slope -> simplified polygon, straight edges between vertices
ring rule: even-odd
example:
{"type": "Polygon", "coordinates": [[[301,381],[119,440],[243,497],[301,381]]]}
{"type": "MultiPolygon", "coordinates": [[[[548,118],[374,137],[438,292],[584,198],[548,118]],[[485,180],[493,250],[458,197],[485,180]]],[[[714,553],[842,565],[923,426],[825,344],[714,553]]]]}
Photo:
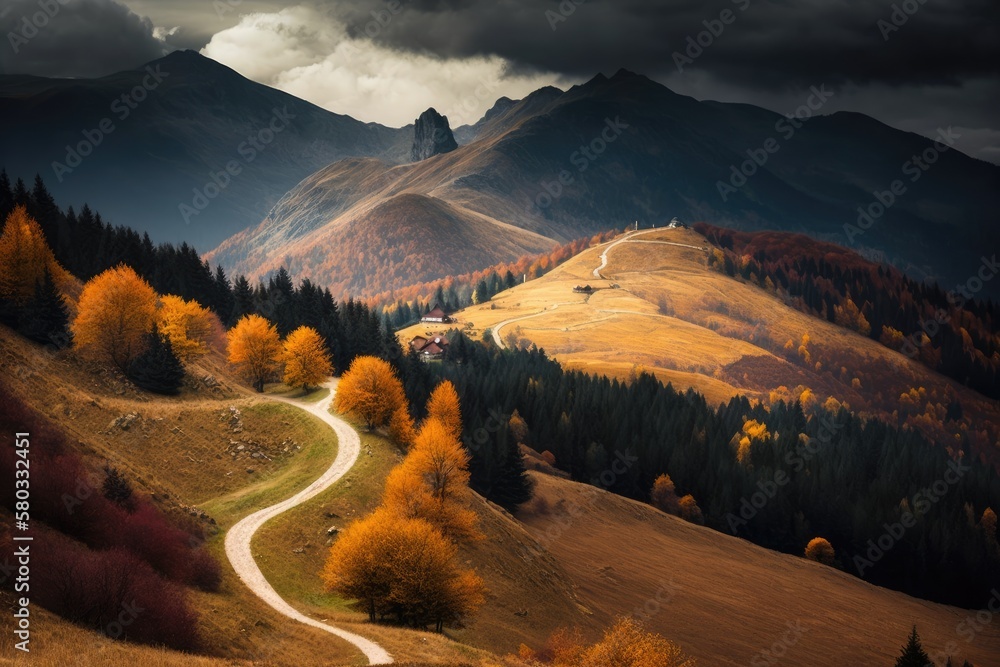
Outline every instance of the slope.
{"type": "Polygon", "coordinates": [[[92,80],[48,79],[20,76],[0,76],[0,124],[18,129],[5,136],[2,161],[10,176],[29,179],[39,172],[58,199],[78,207],[87,202],[115,222],[148,232],[156,242],[187,242],[204,251],[245,227],[260,221],[278,198],[309,173],[347,156],[378,156],[395,162],[408,153],[412,130],[387,128],[332,113],[295,97],[248,80],[228,68],[192,51],[178,51],[140,68],[92,80]]]}
{"type": "Polygon", "coordinates": [[[993,665],[1000,657],[1000,629],[995,622],[974,634],[966,621],[976,613],[924,601],[870,585],[840,571],[801,558],[777,553],[664,514],[651,507],[584,485],[536,473],[537,495],[546,499],[546,512],[525,512],[524,524],[570,573],[582,602],[602,620],[628,614],[675,641],[703,665],[726,667],[781,664],[837,667],[844,664],[892,665],[913,624],[917,625],[926,648],[937,664],[944,664],[944,655],[953,654],[959,665],[964,657],[976,665],[993,665]]]}
{"type": "MultiPolygon", "coordinates": [[[[855,411],[921,429],[935,442],[953,442],[957,433],[969,432],[975,454],[1000,462],[1000,408],[986,397],[867,337],[797,310],[779,295],[729,277],[708,267],[709,243],[691,229],[658,229],[642,231],[585,251],[540,278],[496,295],[491,302],[470,307],[454,314],[455,326],[475,339],[487,333],[501,345],[538,345],[566,367],[625,379],[641,368],[682,389],[692,387],[716,404],[740,393],[762,401],[785,399],[823,402],[831,397],[855,411]],[[945,406],[956,399],[967,412],[957,422],[945,422],[945,406]],[[593,293],[575,293],[574,287],[590,284],[593,293]]],[[[443,332],[442,327],[419,323],[398,332],[404,345],[415,335],[443,332]]]]}
{"type": "MultiPolygon", "coordinates": [[[[404,192],[430,196],[546,238],[550,245],[637,221],[645,227],[678,216],[684,219],[710,219],[734,228],[796,230],[882,256],[921,278],[930,274],[947,283],[966,279],[984,247],[995,247],[999,237],[988,216],[1000,203],[1000,169],[918,136],[898,131],[861,115],[840,113],[794,120],[750,105],[701,102],[675,93],[642,76],[621,70],[610,79],[602,75],[564,92],[544,88],[518,102],[501,100],[482,121],[457,133],[468,142],[451,153],[397,168],[382,167],[374,180],[368,168],[357,174],[336,164],[298,184],[259,226],[221,245],[212,258],[233,270],[259,276],[282,262],[299,263],[315,248],[330,256],[329,267],[311,266],[307,275],[321,283],[344,279],[332,269],[345,266],[334,232],[362,212],[404,192]],[[907,189],[882,213],[858,229],[858,207],[867,207],[897,179],[907,189]],[[297,229],[287,245],[271,242],[278,230],[297,229]],[[911,158],[932,153],[933,165],[921,172],[911,158]],[[780,149],[770,153],[760,147],[772,139],[780,149]],[[742,169],[751,174],[743,183],[732,175],[742,169]]],[[[349,284],[366,285],[367,266],[351,266],[349,284]]],[[[463,273],[480,268],[473,253],[460,259],[463,273]]],[[[385,247],[377,241],[365,251],[377,254],[385,247]]]]}

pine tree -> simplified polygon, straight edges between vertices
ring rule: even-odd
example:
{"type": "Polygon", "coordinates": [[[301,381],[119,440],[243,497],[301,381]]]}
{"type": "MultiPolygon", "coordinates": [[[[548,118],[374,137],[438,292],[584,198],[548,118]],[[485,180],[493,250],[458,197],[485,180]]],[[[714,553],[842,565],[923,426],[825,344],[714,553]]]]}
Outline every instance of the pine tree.
{"type": "Polygon", "coordinates": [[[155,322],[152,329],[146,336],[146,349],[129,365],[128,376],[137,386],[152,392],[162,394],[176,394],[180,390],[185,371],[181,362],[174,352],[166,335],[161,334],[155,322]]]}
{"type": "Polygon", "coordinates": [[[534,488],[534,481],[528,476],[520,448],[514,437],[510,437],[508,433],[504,443],[498,443],[498,454],[503,457],[499,464],[495,480],[490,498],[505,509],[512,512],[516,510],[518,506],[532,499],[534,488]]]}
{"type": "Polygon", "coordinates": [[[233,307],[231,312],[228,316],[228,320],[227,324],[235,323],[247,315],[254,313],[254,291],[246,277],[241,274],[234,283],[233,288],[233,307]]]}
{"type": "Polygon", "coordinates": [[[21,334],[30,339],[41,343],[52,344],[60,348],[68,347],[72,340],[69,331],[69,311],[62,296],[56,287],[50,272],[46,269],[42,281],[36,282],[35,295],[24,305],[19,318],[19,330],[21,334]]]}
{"type": "Polygon", "coordinates": [[[900,656],[895,663],[895,667],[925,667],[931,662],[929,656],[923,649],[917,631],[915,624],[910,635],[907,643],[904,647],[900,656]]]}

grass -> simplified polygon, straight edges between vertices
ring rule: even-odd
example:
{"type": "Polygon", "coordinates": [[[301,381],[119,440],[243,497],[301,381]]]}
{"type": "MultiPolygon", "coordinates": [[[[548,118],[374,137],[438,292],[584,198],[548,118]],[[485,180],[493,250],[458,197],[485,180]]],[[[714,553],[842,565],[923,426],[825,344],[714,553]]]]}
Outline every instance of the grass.
{"type": "MultiPolygon", "coordinates": [[[[969,418],[963,428],[1000,422],[1000,405],[863,336],[822,319],[801,312],[771,292],[719,273],[707,266],[706,239],[689,228],[642,233],[636,240],[668,243],[621,242],[608,251],[608,263],[599,280],[593,274],[607,245],[588,249],[539,278],[500,293],[487,303],[471,306],[453,315],[456,322],[448,327],[462,329],[474,340],[501,324],[500,336],[505,342],[512,333],[521,345],[537,344],[567,368],[623,379],[643,369],[680,389],[694,388],[715,405],[739,394],[764,401],[781,388],[809,387],[821,402],[831,396],[860,413],[895,422],[899,396],[913,388],[926,387],[931,403],[947,404],[957,396],[969,418]],[[795,354],[803,333],[812,339],[811,362],[795,354]],[[589,284],[597,290],[591,295],[573,293],[574,285],[589,284]],[[787,340],[794,341],[791,355],[783,350],[787,340]],[[693,249],[666,243],[690,244],[693,249]],[[853,386],[858,377],[862,391],[853,386]]],[[[398,333],[404,345],[415,335],[442,334],[443,330],[420,322],[398,333]]],[[[948,441],[957,427],[950,431],[931,428],[924,433],[934,441],[948,441]]]]}
{"type": "Polygon", "coordinates": [[[800,558],[764,549],[744,540],[668,516],[647,505],[562,479],[531,473],[537,481],[536,496],[545,497],[549,509],[536,513],[525,511],[522,519],[531,533],[539,537],[573,580],[582,604],[592,611],[600,625],[606,625],[619,615],[638,614],[648,628],[675,641],[700,664],[721,667],[769,663],[760,652],[771,647],[788,629],[787,623],[799,623],[805,630],[799,642],[786,648],[781,664],[832,667],[846,664],[891,666],[914,623],[918,626],[924,646],[931,655],[953,642],[957,665],[965,658],[977,665],[992,665],[1000,654],[1000,629],[995,622],[969,643],[958,640],[957,624],[974,613],[925,601],[868,584],[847,573],[800,558]]]}
{"type": "Polygon", "coordinates": [[[310,403],[315,403],[330,396],[330,390],[325,387],[318,387],[307,389],[295,387],[295,388],[282,384],[269,384],[265,386],[265,393],[271,395],[295,399],[299,401],[310,403]]]}

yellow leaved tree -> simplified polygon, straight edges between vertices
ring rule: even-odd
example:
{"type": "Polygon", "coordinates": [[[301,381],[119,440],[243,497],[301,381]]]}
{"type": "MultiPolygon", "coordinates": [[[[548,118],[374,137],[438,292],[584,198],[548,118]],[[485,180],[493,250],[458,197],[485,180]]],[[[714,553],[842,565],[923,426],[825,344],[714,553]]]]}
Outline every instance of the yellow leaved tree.
{"type": "Polygon", "coordinates": [[[158,329],[169,338],[172,350],[179,358],[186,359],[207,353],[208,349],[207,342],[213,328],[213,313],[193,300],[188,301],[174,294],[161,297],[158,318],[158,329]]]}
{"type": "Polygon", "coordinates": [[[275,375],[279,367],[282,350],[281,342],[276,327],[266,319],[256,314],[243,316],[227,334],[227,353],[229,362],[237,367],[238,372],[259,392],[263,391],[265,381],[275,375]]]}
{"type": "Polygon", "coordinates": [[[127,372],[130,363],[144,348],[145,337],[156,320],[158,298],[154,289],[129,266],[122,264],[96,276],[85,284],[78,303],[78,313],[71,326],[76,347],[94,353],[100,358],[112,362],[122,373],[127,372]]]}
{"type": "Polygon", "coordinates": [[[370,622],[382,618],[391,618],[402,624],[421,627],[431,624],[440,632],[445,624],[454,622],[476,610],[484,601],[482,580],[472,571],[461,569],[457,563],[457,547],[427,521],[404,517],[383,508],[348,527],[333,546],[322,573],[323,580],[327,588],[357,601],[357,606],[367,612],[370,622]]]}
{"type": "Polygon", "coordinates": [[[367,430],[386,425],[392,416],[400,407],[406,405],[405,393],[401,382],[388,362],[374,356],[360,356],[354,359],[338,383],[334,404],[338,412],[355,414],[365,422],[367,430]]]}
{"type": "Polygon", "coordinates": [[[435,419],[441,423],[457,439],[461,437],[462,431],[462,421],[459,397],[452,383],[445,379],[433,390],[429,397],[426,405],[428,420],[435,419]]]}
{"type": "Polygon", "coordinates": [[[0,238],[0,299],[7,299],[22,304],[34,295],[36,284],[43,282],[46,269],[50,274],[56,286],[65,293],[73,279],[69,273],[59,264],[48,245],[43,232],[37,221],[30,217],[24,205],[19,205],[7,216],[0,238]]]}
{"type": "Polygon", "coordinates": [[[284,341],[282,359],[285,364],[283,382],[290,387],[300,387],[306,389],[320,384],[332,374],[332,362],[325,342],[320,334],[312,327],[301,326],[289,334],[284,341]]]}

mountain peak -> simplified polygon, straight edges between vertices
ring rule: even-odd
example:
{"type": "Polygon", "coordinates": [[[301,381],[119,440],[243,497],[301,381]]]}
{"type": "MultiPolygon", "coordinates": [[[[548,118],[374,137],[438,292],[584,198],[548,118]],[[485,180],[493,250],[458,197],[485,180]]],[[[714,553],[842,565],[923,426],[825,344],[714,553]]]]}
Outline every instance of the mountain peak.
{"type": "Polygon", "coordinates": [[[411,159],[415,162],[420,161],[439,154],[450,152],[456,149],[458,145],[450,128],[447,117],[440,114],[432,107],[425,111],[416,119],[414,129],[414,140],[411,152],[411,159]]]}

